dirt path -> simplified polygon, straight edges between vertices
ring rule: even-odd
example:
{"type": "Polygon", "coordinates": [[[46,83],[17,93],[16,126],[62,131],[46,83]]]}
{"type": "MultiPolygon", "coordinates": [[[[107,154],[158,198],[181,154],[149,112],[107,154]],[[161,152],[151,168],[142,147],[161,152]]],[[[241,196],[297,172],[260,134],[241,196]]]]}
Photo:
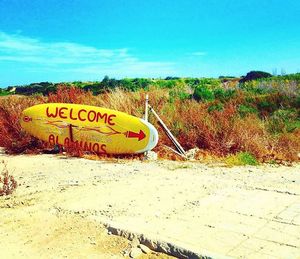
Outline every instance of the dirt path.
{"type": "MultiPolygon", "coordinates": [[[[208,166],[198,163],[121,161],[119,162],[95,161],[46,155],[32,156],[12,156],[0,155],[0,160],[6,160],[9,169],[21,185],[12,197],[0,197],[0,252],[8,258],[29,257],[43,258],[82,257],[118,258],[138,244],[136,239],[131,242],[124,238],[109,235],[103,224],[110,226],[110,230],[129,236],[133,233],[139,240],[162,251],[180,254],[206,255],[211,257],[284,258],[299,258],[300,251],[300,165],[292,167],[274,167],[270,166],[225,168],[208,166]]],[[[139,258],[168,258],[164,255],[153,253],[139,258]]]]}
{"type": "MultiPolygon", "coordinates": [[[[137,245],[125,238],[109,234],[106,228],[100,223],[89,219],[81,213],[69,211],[62,211],[55,205],[60,201],[65,201],[64,193],[66,189],[78,187],[77,181],[73,179],[72,175],[68,175],[59,179],[61,173],[68,169],[69,160],[46,156],[28,156],[10,157],[0,155],[0,161],[3,160],[8,163],[9,172],[13,171],[13,174],[20,185],[12,196],[0,197],[0,258],[124,258],[128,257],[132,247],[137,245]],[[51,160],[60,167],[62,161],[67,167],[63,168],[58,168],[53,165],[51,160]],[[56,173],[52,171],[56,169],[56,173]]],[[[143,259],[158,258],[167,259],[172,257],[162,253],[158,253],[151,251],[147,254],[142,254],[138,258],[143,259]]],[[[88,180],[81,169],[78,173],[84,176],[79,178],[88,180]]],[[[80,163],[84,163],[88,160],[80,160],[80,163]]],[[[76,160],[70,159],[71,164],[76,160]]],[[[78,176],[73,175],[75,179],[78,179],[78,176]]],[[[93,183],[84,183],[84,185],[88,185],[93,183]]],[[[0,165],[0,170],[3,166],[4,165],[0,165]]]]}

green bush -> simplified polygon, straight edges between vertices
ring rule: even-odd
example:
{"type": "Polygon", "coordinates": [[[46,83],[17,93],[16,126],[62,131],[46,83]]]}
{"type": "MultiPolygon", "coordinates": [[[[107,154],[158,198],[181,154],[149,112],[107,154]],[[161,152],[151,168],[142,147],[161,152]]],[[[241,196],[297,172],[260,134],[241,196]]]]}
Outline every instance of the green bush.
{"type": "Polygon", "coordinates": [[[254,80],[256,81],[249,81],[242,83],[239,84],[239,88],[248,93],[252,95],[260,95],[267,94],[273,91],[271,88],[263,87],[260,85],[258,80],[254,80]]]}
{"type": "Polygon", "coordinates": [[[299,109],[300,109],[300,95],[296,97],[295,102],[295,107],[299,109]]]}
{"type": "Polygon", "coordinates": [[[244,105],[242,104],[238,106],[238,111],[241,117],[244,117],[249,114],[254,114],[258,113],[257,109],[251,106],[247,105],[244,105]]]}
{"type": "Polygon", "coordinates": [[[208,87],[197,87],[194,92],[193,97],[195,100],[200,101],[213,101],[215,99],[214,94],[212,90],[208,89],[208,87]]]}
{"type": "Polygon", "coordinates": [[[215,103],[217,104],[213,104],[208,107],[208,112],[218,111],[222,111],[224,108],[224,104],[222,103],[215,103]]]}
{"type": "Polygon", "coordinates": [[[168,80],[154,80],[156,81],[152,83],[160,88],[166,88],[171,89],[175,88],[180,80],[170,79],[168,80]]]}
{"type": "Polygon", "coordinates": [[[218,88],[213,91],[215,98],[216,99],[221,100],[219,101],[225,102],[232,98],[236,95],[236,91],[233,89],[229,89],[227,90],[223,88],[218,88]]]}
{"type": "Polygon", "coordinates": [[[274,134],[280,133],[291,132],[296,129],[300,127],[300,121],[298,118],[298,113],[296,109],[278,109],[271,115],[267,121],[267,127],[268,131],[274,134]]]}
{"type": "Polygon", "coordinates": [[[6,96],[10,94],[9,92],[4,90],[0,89],[0,96],[6,96]]]}
{"type": "Polygon", "coordinates": [[[272,112],[276,109],[276,105],[275,104],[270,102],[266,100],[263,100],[261,101],[257,104],[258,108],[261,112],[272,112]]]}
{"type": "Polygon", "coordinates": [[[234,155],[231,155],[226,158],[225,161],[228,166],[235,166],[250,165],[254,165],[254,166],[259,164],[255,157],[250,153],[248,152],[240,152],[234,155]]]}

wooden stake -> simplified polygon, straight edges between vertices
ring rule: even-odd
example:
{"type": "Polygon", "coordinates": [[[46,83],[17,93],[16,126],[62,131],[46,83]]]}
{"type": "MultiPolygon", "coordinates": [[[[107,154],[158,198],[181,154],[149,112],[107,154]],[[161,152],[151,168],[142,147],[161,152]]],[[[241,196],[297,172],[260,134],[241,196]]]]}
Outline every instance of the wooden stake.
{"type": "Polygon", "coordinates": [[[145,110],[145,114],[144,118],[147,122],[148,120],[148,107],[149,97],[147,93],[146,95],[145,110]]]}
{"type": "MultiPolygon", "coordinates": [[[[148,122],[148,105],[149,97],[147,93],[146,95],[145,110],[144,118],[146,122],[147,120],[148,122]]],[[[148,151],[147,151],[144,153],[145,157],[148,153],[148,151]]]]}

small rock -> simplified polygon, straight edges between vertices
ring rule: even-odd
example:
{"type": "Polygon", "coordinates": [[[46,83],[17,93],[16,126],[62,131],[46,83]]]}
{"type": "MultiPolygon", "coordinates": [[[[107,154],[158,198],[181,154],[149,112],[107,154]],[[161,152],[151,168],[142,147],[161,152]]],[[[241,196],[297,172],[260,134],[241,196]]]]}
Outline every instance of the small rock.
{"type": "Polygon", "coordinates": [[[138,257],[143,253],[141,249],[137,248],[132,248],[129,255],[131,258],[137,258],[138,257]]]}
{"type": "Polygon", "coordinates": [[[158,158],[158,156],[156,152],[152,151],[148,151],[146,152],[145,153],[145,160],[152,161],[156,161],[158,158]]]}
{"type": "Polygon", "coordinates": [[[144,242],[145,246],[146,246],[152,250],[157,250],[158,246],[158,244],[156,240],[154,240],[146,239],[144,242]]]}
{"type": "Polygon", "coordinates": [[[186,152],[185,154],[187,159],[190,160],[194,160],[196,155],[200,150],[199,148],[194,148],[192,149],[191,149],[187,151],[186,152]]]}
{"type": "Polygon", "coordinates": [[[151,253],[151,250],[146,246],[142,244],[140,244],[139,243],[138,248],[140,248],[143,253],[147,254],[151,253]]]}
{"type": "Polygon", "coordinates": [[[139,241],[137,237],[135,236],[133,236],[131,242],[131,246],[134,247],[138,247],[139,243],[139,241]]]}
{"type": "Polygon", "coordinates": [[[170,248],[168,244],[166,243],[161,243],[159,246],[159,247],[161,251],[162,252],[168,254],[170,253],[170,248]]]}

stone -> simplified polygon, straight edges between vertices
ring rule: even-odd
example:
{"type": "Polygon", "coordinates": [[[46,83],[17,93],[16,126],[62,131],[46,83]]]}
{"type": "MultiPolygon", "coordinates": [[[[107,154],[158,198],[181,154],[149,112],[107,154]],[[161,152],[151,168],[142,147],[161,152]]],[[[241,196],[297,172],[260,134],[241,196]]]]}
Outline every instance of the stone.
{"type": "Polygon", "coordinates": [[[187,159],[190,160],[194,160],[196,155],[200,150],[199,148],[194,148],[192,149],[191,149],[187,151],[186,152],[185,154],[187,159]]]}
{"type": "Polygon", "coordinates": [[[139,243],[138,248],[140,248],[143,253],[147,254],[151,253],[151,250],[146,246],[142,244],[140,244],[139,243]]]}
{"type": "Polygon", "coordinates": [[[143,242],[145,246],[146,246],[152,250],[157,250],[158,246],[158,244],[157,240],[149,239],[145,239],[143,242]]]}
{"type": "Polygon", "coordinates": [[[143,253],[141,249],[137,248],[132,248],[129,255],[131,259],[132,258],[137,258],[138,257],[143,253]]]}
{"type": "Polygon", "coordinates": [[[158,158],[158,156],[156,152],[152,151],[148,151],[144,153],[146,154],[145,155],[144,159],[150,161],[156,161],[158,158]]]}
{"type": "Polygon", "coordinates": [[[139,241],[137,237],[135,236],[134,235],[131,241],[131,246],[134,247],[138,247],[139,243],[139,241]]]}

